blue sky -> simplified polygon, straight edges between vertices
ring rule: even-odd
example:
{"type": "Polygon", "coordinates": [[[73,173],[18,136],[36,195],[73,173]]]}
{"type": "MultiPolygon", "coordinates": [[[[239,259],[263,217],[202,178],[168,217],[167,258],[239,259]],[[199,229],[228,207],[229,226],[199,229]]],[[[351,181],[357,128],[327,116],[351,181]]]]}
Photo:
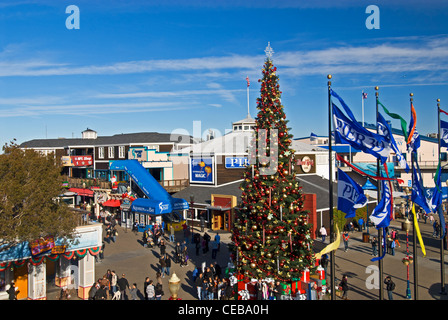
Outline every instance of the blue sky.
{"type": "Polygon", "coordinates": [[[201,133],[211,128],[222,134],[231,128],[232,121],[243,119],[247,115],[246,76],[250,78],[250,114],[255,117],[261,71],[265,58],[264,50],[269,41],[274,51],[273,60],[278,70],[282,100],[294,138],[308,136],[312,132],[321,135],[327,135],[327,73],[333,74],[333,89],[343,97],[357,118],[361,120],[361,90],[369,93],[365,105],[365,121],[373,123],[375,118],[374,86],[379,86],[380,101],[391,110],[408,120],[410,116],[409,93],[414,93],[414,103],[417,113],[417,127],[421,135],[437,131],[436,99],[440,97],[442,109],[448,110],[448,4],[443,1],[366,1],[344,0],[336,2],[328,0],[306,1],[188,1],[93,1],[5,0],[0,3],[0,140],[1,145],[15,138],[18,143],[37,138],[79,137],[86,128],[94,129],[101,135],[149,131],[168,132],[178,129],[193,135],[193,121],[201,121],[201,133]],[[366,7],[374,3],[380,10],[380,29],[366,29],[366,7]],[[65,12],[68,5],[76,5],[80,11],[80,28],[68,30],[65,23],[70,14],[65,12]]]}

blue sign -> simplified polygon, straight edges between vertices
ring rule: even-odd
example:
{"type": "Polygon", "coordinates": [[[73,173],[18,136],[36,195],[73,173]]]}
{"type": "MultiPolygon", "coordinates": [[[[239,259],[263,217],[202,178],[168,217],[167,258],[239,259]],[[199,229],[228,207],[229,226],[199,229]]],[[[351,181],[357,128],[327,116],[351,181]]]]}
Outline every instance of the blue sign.
{"type": "Polygon", "coordinates": [[[249,165],[249,159],[245,157],[226,157],[225,160],[225,168],[231,168],[229,169],[236,168],[244,168],[249,165]]]}
{"type": "Polygon", "coordinates": [[[209,183],[214,184],[213,163],[213,158],[190,158],[190,183],[209,183]]]}

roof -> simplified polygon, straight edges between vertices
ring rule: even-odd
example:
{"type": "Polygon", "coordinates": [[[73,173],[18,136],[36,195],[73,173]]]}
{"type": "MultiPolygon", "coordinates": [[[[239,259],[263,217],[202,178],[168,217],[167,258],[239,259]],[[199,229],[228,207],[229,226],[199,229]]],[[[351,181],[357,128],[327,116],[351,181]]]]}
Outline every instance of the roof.
{"type": "Polygon", "coordinates": [[[204,142],[193,145],[193,146],[184,148],[176,152],[185,154],[191,152],[194,154],[242,154],[247,153],[249,145],[252,139],[253,131],[233,131],[229,133],[204,142]]]}
{"type": "Polygon", "coordinates": [[[195,142],[191,136],[167,133],[147,132],[138,133],[118,134],[111,136],[99,136],[95,139],[68,138],[66,139],[36,139],[23,142],[20,146],[22,148],[62,148],[76,146],[87,146],[110,145],[119,145],[141,143],[181,143],[190,144],[195,142]]]}
{"type": "Polygon", "coordinates": [[[242,191],[240,188],[241,180],[239,180],[232,183],[227,184],[215,187],[211,186],[190,186],[172,195],[175,198],[182,198],[188,201],[190,200],[190,196],[194,196],[194,203],[203,204],[211,204],[211,195],[214,194],[235,195],[238,199],[241,197],[242,191]]]}
{"type": "Polygon", "coordinates": [[[250,114],[248,114],[244,119],[237,121],[233,122],[233,125],[237,124],[248,123],[255,123],[255,119],[250,116],[250,114]]]}
{"type": "MultiPolygon", "coordinates": [[[[206,204],[210,205],[211,197],[212,194],[216,194],[233,195],[237,197],[238,201],[240,200],[242,192],[240,189],[241,179],[232,183],[216,187],[208,186],[190,186],[177,193],[173,194],[173,197],[178,198],[183,198],[189,200],[192,195],[194,196],[194,203],[201,204],[206,204]]],[[[296,178],[299,182],[299,186],[301,186],[303,193],[310,194],[316,194],[316,206],[317,210],[324,209],[329,207],[329,194],[328,190],[329,184],[328,180],[314,174],[312,175],[307,175],[297,176],[296,178]]],[[[334,206],[337,206],[337,184],[333,183],[334,206]]]]}

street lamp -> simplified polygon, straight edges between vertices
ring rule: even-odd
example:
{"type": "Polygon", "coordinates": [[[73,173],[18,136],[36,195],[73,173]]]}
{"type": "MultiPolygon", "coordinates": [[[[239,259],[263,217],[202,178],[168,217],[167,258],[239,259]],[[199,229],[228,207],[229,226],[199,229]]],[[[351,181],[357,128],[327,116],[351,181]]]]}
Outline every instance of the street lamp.
{"type": "Polygon", "coordinates": [[[407,271],[407,280],[406,297],[407,299],[411,299],[410,281],[409,272],[409,268],[410,262],[411,264],[413,260],[409,256],[409,247],[408,234],[411,227],[411,223],[408,218],[407,216],[405,222],[402,223],[402,228],[406,233],[406,257],[401,261],[406,265],[407,271]]]}
{"type": "Polygon", "coordinates": [[[193,207],[194,203],[194,199],[195,199],[194,195],[190,195],[190,202],[191,218],[190,235],[191,233],[191,243],[193,243],[193,234],[194,230],[193,225],[193,219],[194,213],[195,211],[193,207]]]}
{"type": "Polygon", "coordinates": [[[171,294],[171,298],[170,296],[169,300],[180,300],[178,297],[178,292],[180,288],[180,280],[174,272],[173,274],[169,280],[169,290],[171,294]]]}

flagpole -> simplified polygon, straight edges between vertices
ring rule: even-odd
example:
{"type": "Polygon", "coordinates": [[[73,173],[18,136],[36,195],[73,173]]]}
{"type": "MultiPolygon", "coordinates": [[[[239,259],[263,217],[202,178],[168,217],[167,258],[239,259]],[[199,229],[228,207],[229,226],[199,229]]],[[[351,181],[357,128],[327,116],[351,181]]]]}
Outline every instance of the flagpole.
{"type": "MultiPolygon", "coordinates": [[[[441,289],[440,293],[441,295],[445,295],[447,294],[445,288],[445,273],[444,266],[445,262],[444,261],[444,237],[441,237],[440,248],[440,256],[441,278],[441,289]]],[[[438,161],[441,166],[441,156],[440,158],[441,150],[441,133],[440,112],[440,99],[437,99],[437,104],[438,126],[438,161]]],[[[441,235],[443,235],[444,231],[445,230],[441,230],[441,235]]],[[[441,167],[440,169],[440,175],[441,173],[441,167]]]]}
{"type": "MultiPolygon", "coordinates": [[[[330,228],[330,243],[334,243],[334,229],[333,206],[333,175],[332,168],[333,170],[332,157],[332,117],[331,90],[331,81],[332,75],[328,73],[327,77],[328,81],[328,125],[329,159],[329,206],[330,228]]],[[[334,249],[330,253],[330,286],[331,300],[335,300],[335,258],[334,249]]]]}
{"type": "MultiPolygon", "coordinates": [[[[417,253],[418,255],[417,248],[417,237],[415,223],[419,223],[416,220],[416,216],[413,216],[417,213],[412,210],[411,210],[413,217],[413,251],[414,260],[413,264],[414,274],[414,300],[418,300],[418,270],[417,253]]],[[[417,152],[412,149],[411,153],[412,171],[413,169],[412,174],[414,174],[414,161],[416,161],[416,153],[417,152]]],[[[413,93],[410,93],[410,96],[411,114],[412,112],[413,93]]],[[[411,208],[413,208],[414,204],[414,203],[411,196],[411,208]]],[[[414,119],[414,125],[416,125],[416,119],[414,119]]]]}
{"type": "MultiPolygon", "coordinates": [[[[383,276],[383,259],[379,259],[378,261],[379,277],[379,284],[380,282],[379,291],[379,300],[383,300],[384,297],[383,292],[382,286],[383,276]]],[[[383,250],[383,236],[381,230],[382,232],[382,228],[378,229],[378,256],[382,258],[383,250]]],[[[376,105],[376,110],[377,130],[377,134],[379,134],[378,117],[378,100],[379,92],[378,94],[379,87],[377,86],[375,87],[376,105]]],[[[378,180],[377,187],[377,202],[379,205],[381,195],[380,184],[378,180]]],[[[380,174],[380,161],[381,160],[377,159],[377,175],[379,178],[380,174]]]]}
{"type": "Polygon", "coordinates": [[[362,89],[362,96],[361,94],[362,104],[362,124],[363,128],[365,126],[364,123],[364,92],[362,89]]]}
{"type": "Polygon", "coordinates": [[[250,117],[249,104],[249,88],[250,84],[248,76],[247,77],[246,79],[247,83],[247,107],[248,115],[247,113],[248,118],[250,117]]]}

